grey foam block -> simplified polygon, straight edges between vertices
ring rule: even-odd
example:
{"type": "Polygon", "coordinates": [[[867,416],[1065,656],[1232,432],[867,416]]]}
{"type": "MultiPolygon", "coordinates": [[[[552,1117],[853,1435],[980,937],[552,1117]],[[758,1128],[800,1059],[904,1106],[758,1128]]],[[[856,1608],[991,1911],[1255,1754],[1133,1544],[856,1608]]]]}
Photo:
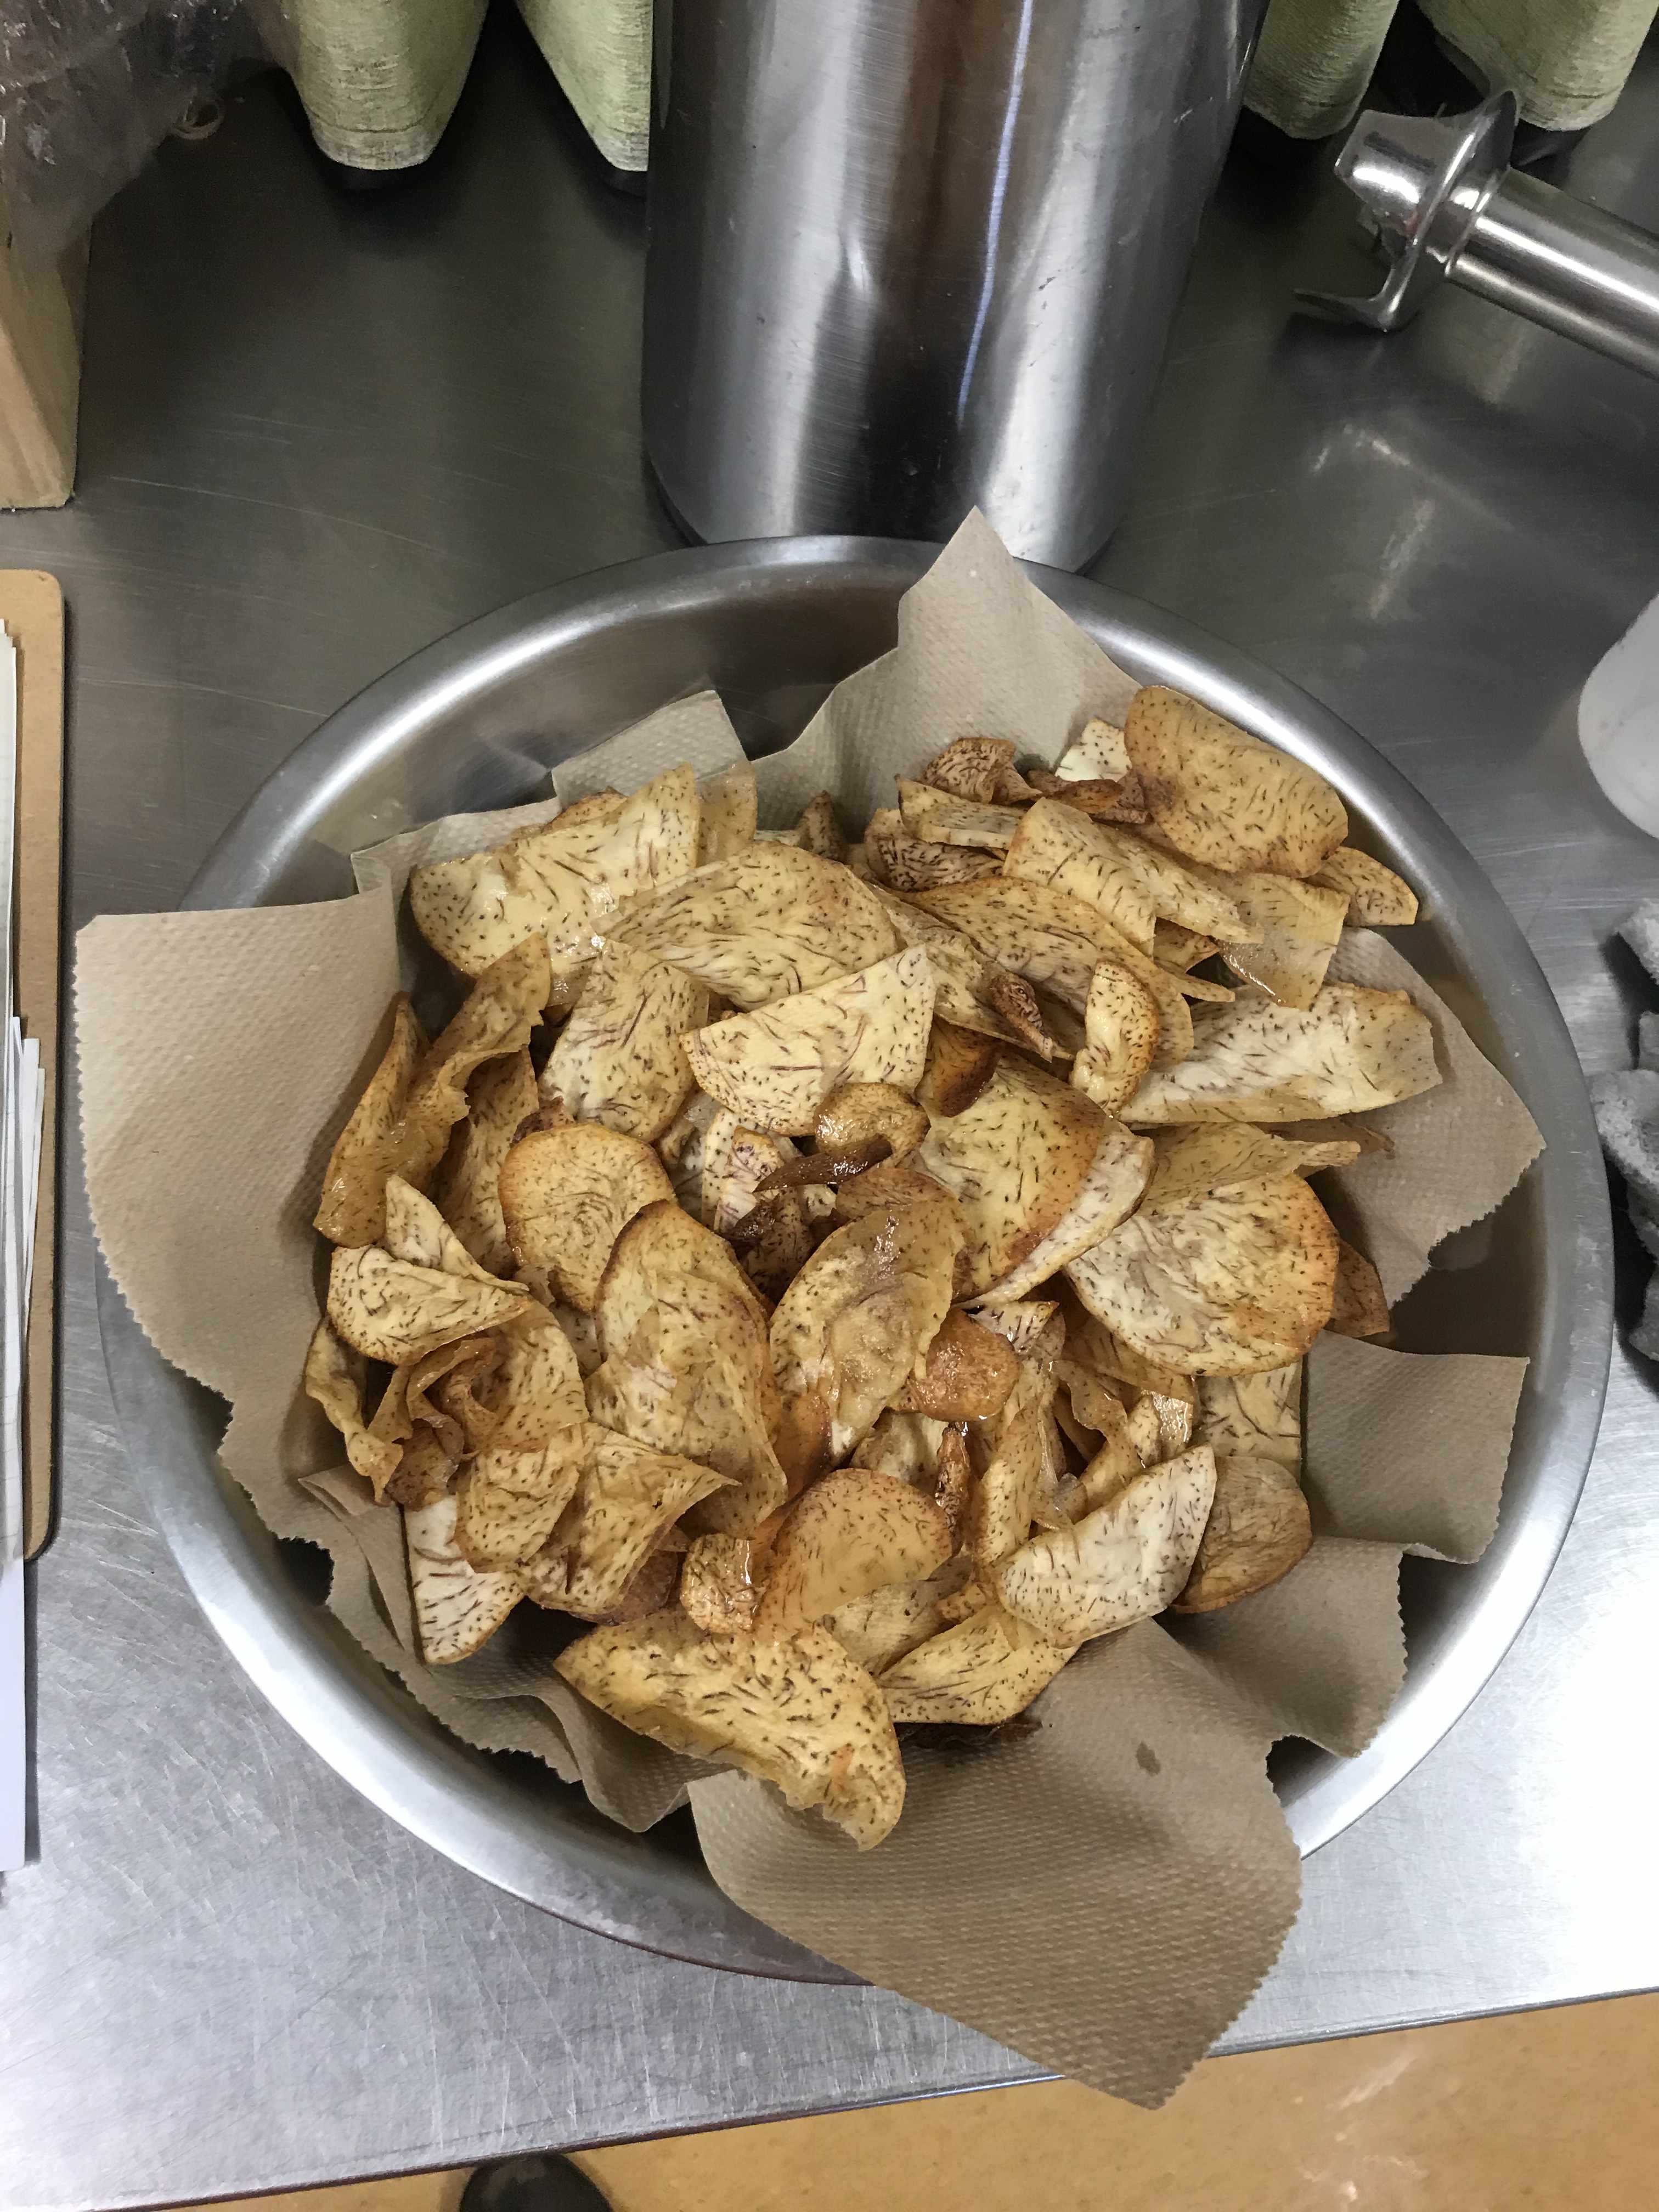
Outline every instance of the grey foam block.
{"type": "Polygon", "coordinates": [[[1632,1332],[1630,1340],[1632,1348],[1650,1359],[1659,1360],[1659,1274],[1650,1278],[1642,1316],[1632,1332]]]}
{"type": "Polygon", "coordinates": [[[1629,1202],[1629,1215],[1635,1231],[1644,1249],[1651,1258],[1659,1263],[1659,1214],[1651,1210],[1639,1199],[1632,1196],[1629,1202]]]}
{"type": "Polygon", "coordinates": [[[1638,1068],[1594,1076],[1590,1086],[1597,1127],[1605,1150],[1623,1175],[1631,1193],[1659,1214],[1659,1071],[1638,1068]]]}
{"type": "Polygon", "coordinates": [[[1659,983],[1659,898],[1644,902],[1632,912],[1621,926],[1620,933],[1656,981],[1659,983]]]}

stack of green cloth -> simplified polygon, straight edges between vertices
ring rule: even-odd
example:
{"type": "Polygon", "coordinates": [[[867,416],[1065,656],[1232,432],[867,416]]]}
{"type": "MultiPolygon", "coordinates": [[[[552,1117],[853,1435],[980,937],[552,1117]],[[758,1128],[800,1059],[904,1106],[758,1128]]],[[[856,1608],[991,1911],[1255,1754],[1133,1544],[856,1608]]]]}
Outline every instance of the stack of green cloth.
{"type": "MultiPolygon", "coordinates": [[[[1654,0],[1419,0],[1422,10],[1446,49],[1474,82],[1516,92],[1523,119],[1549,131],[1579,131],[1599,119],[1613,108],[1658,9],[1654,0]]],[[[1359,110],[1398,0],[1272,0],[1246,92],[1246,105],[1292,137],[1316,139],[1344,129],[1359,110]]]]}

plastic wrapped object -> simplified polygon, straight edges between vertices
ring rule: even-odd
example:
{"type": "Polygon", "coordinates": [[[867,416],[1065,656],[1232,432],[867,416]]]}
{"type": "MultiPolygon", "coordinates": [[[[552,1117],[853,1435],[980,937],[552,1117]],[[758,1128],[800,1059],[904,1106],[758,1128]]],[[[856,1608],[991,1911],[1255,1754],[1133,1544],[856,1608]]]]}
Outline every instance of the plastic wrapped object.
{"type": "Polygon", "coordinates": [[[319,147],[334,161],[366,171],[412,167],[430,155],[448,121],[470,65],[487,0],[0,0],[0,197],[19,256],[33,264],[50,260],[82,234],[108,198],[133,175],[161,138],[240,69],[273,61],[293,76],[319,147]]]}
{"type": "Polygon", "coordinates": [[[33,264],[54,258],[78,237],[106,200],[136,173],[159,140],[240,60],[257,58],[262,51],[257,31],[236,0],[27,0],[25,5],[0,6],[0,198],[19,258],[33,264]]]}

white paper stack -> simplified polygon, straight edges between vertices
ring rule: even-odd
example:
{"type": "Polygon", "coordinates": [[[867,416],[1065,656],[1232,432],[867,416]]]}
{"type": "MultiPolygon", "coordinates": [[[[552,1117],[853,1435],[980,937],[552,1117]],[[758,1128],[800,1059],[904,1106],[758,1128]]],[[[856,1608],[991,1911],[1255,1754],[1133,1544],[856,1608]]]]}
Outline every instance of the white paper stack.
{"type": "Polygon", "coordinates": [[[0,1874],[21,1868],[26,1850],[27,1764],[25,1689],[25,1575],[23,1561],[22,1396],[44,1105],[44,1079],[37,1040],[25,1039],[15,1008],[15,882],[17,696],[15,645],[0,624],[0,1874]]]}

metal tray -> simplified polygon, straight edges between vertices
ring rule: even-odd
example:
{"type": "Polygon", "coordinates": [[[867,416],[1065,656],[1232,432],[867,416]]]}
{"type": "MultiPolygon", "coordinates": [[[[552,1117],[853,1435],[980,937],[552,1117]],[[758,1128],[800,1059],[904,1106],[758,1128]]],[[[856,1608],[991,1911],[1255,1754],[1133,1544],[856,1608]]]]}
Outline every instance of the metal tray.
{"type": "MultiPolygon", "coordinates": [[[[1338,718],[1249,657],[1141,602],[1055,571],[1030,571],[1042,589],[1135,675],[1184,688],[1320,769],[1343,793],[1359,837],[1419,887],[1425,918],[1397,940],[1524,1097],[1548,1141],[1544,1158],[1492,1218],[1450,1243],[1395,1317],[1406,1347],[1530,1354],[1498,1537],[1474,1569],[1407,1560],[1401,1589],[1410,1657],[1405,1690],[1371,1747],[1346,1762],[1294,1744],[1275,1753],[1273,1776],[1300,1849],[1310,1852],[1360,1816],[1437,1744],[1488,1679],[1541,1592],[1579,1497],[1598,1425],[1611,1339],[1611,1232],[1605,1180],[1584,1084],[1565,1024],[1521,932],[1472,858],[1412,787],[1338,718]]],[[[516,603],[424,650],[329,719],[267,782],[210,857],[186,901],[193,908],[304,902],[349,890],[349,852],[436,815],[516,803],[544,787],[546,765],[706,683],[718,688],[751,753],[766,752],[795,735],[833,683],[893,644],[897,599],[932,561],[933,549],[870,539],[775,540],[681,552],[638,562],[516,603]]],[[[217,1462],[223,1405],[160,1359],[105,1277],[99,1307],[111,1379],[137,1477],[194,1593],[243,1667],[292,1725],[367,1797],[461,1864],[573,1923],[654,1950],[732,1970],[836,1982],[848,1978],[738,1911],[709,1881],[683,1814],[642,1838],[612,1826],[533,1759],[477,1753],[448,1735],[339,1630],[320,1604],[315,1552],[272,1540],[217,1462]]]]}

